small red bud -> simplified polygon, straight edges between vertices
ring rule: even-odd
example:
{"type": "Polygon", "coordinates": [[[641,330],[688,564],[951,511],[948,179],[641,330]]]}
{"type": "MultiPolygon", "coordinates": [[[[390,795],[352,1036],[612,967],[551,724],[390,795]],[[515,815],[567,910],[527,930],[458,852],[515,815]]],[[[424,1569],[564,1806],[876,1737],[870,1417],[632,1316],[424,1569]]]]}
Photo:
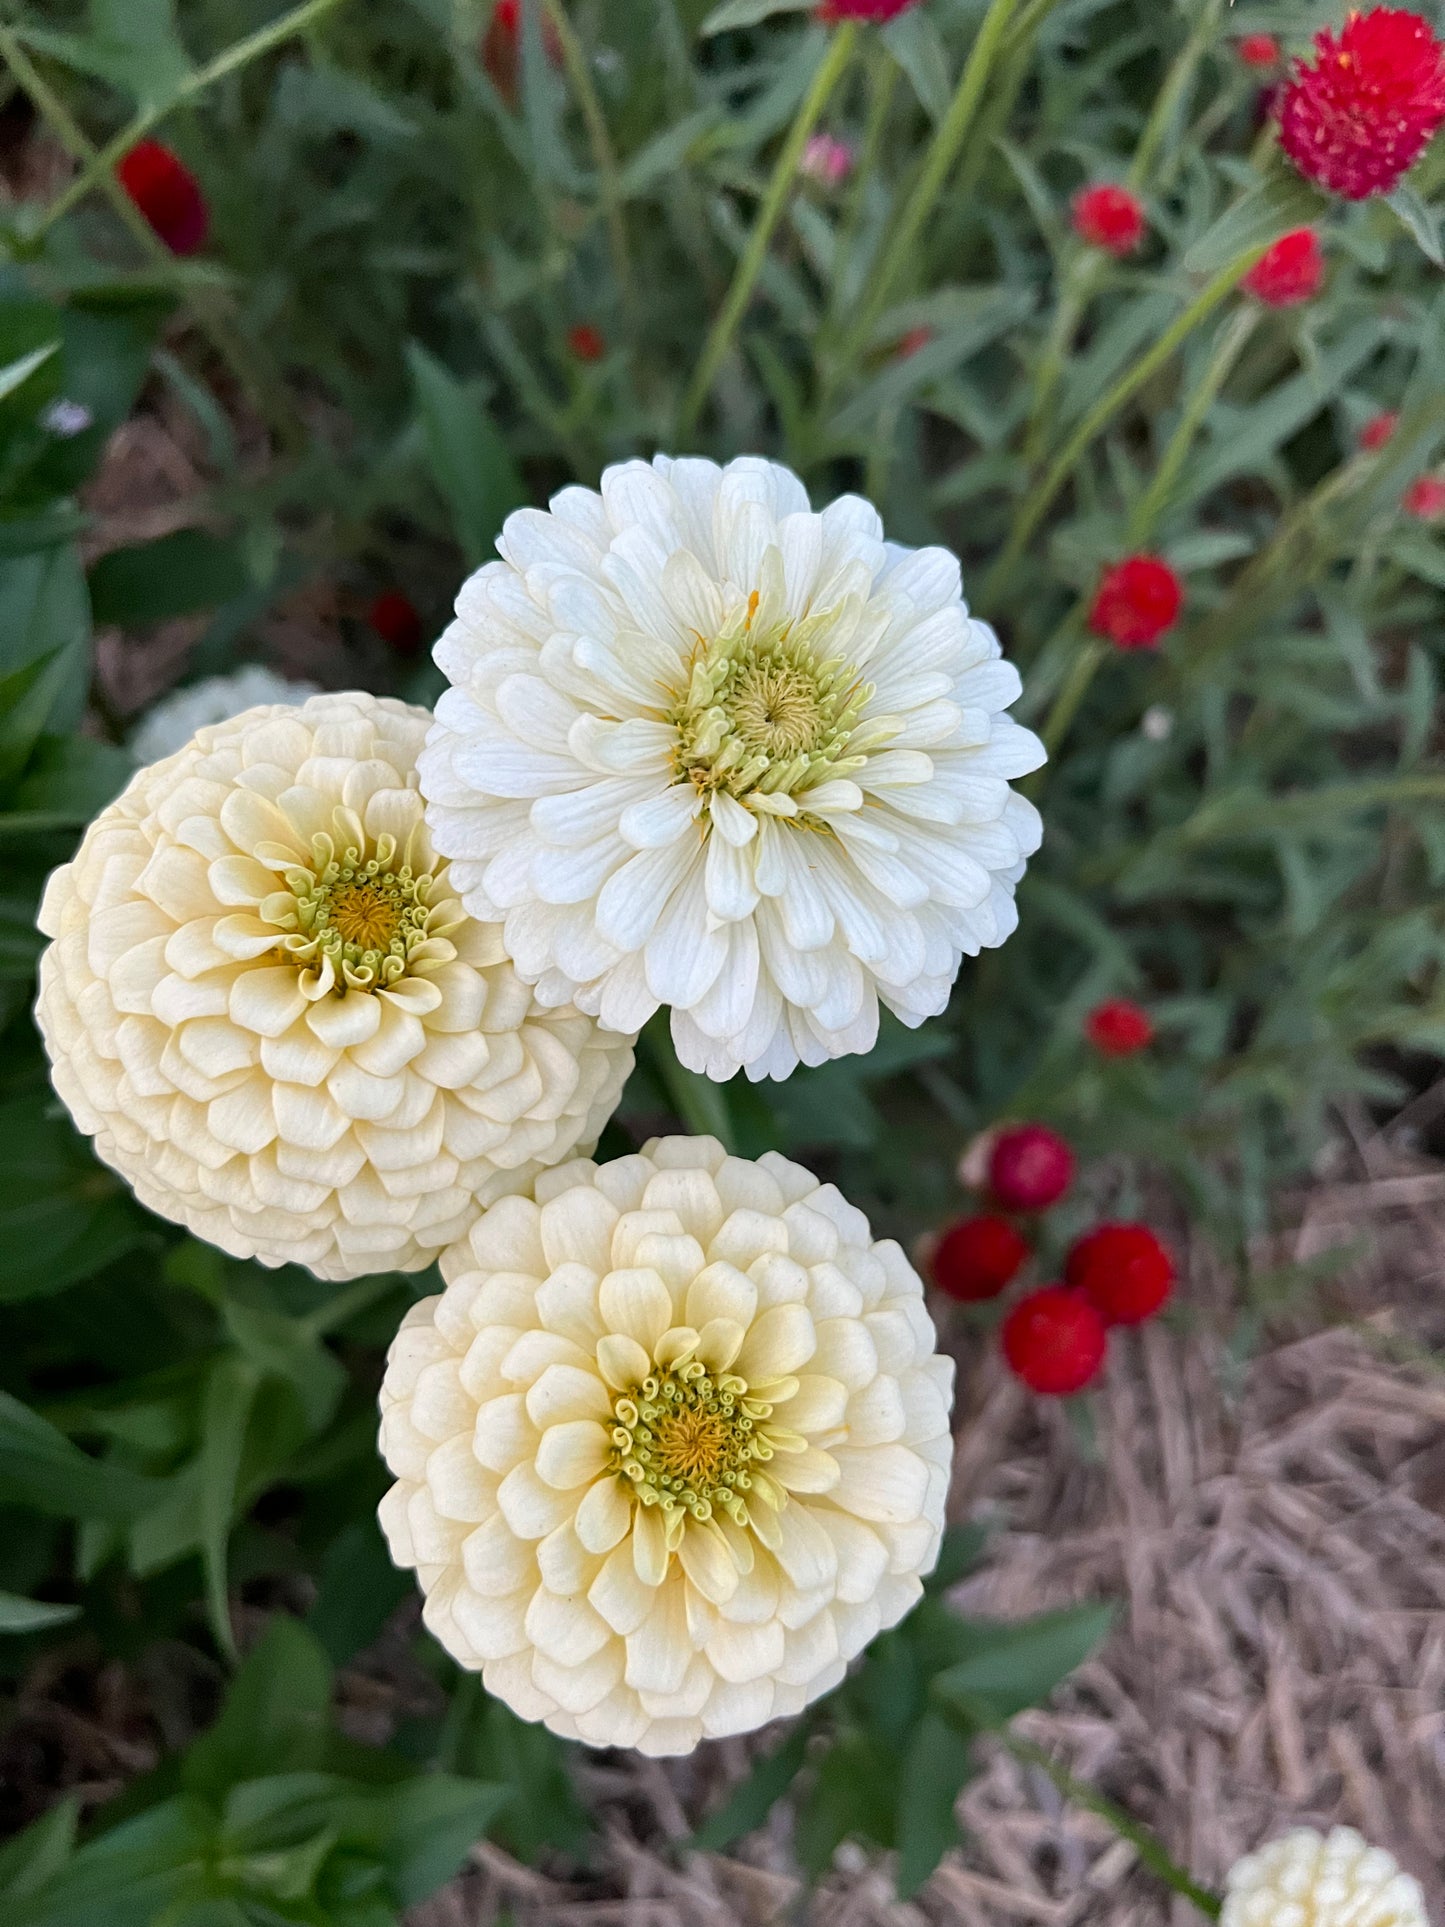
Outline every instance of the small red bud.
{"type": "Polygon", "coordinates": [[[934,1252],[930,1267],[935,1285],[946,1295],[964,1303],[990,1300],[1004,1290],[1030,1255],[1030,1247],[1013,1225],[996,1214],[981,1214],[952,1223],[943,1233],[934,1252]]]}
{"type": "Polygon", "coordinates": [[[1028,1212],[1042,1211],[1057,1202],[1068,1190],[1074,1175],[1075,1162],[1073,1152],[1064,1140],[1048,1128],[1037,1124],[1025,1124],[1002,1130],[992,1144],[989,1166],[989,1182],[994,1198],[1007,1209],[1028,1212]]]}
{"type": "Polygon", "coordinates": [[[1028,1294],[1010,1311],[1001,1328],[1001,1343],[1005,1361],[1016,1376],[1035,1393],[1063,1397],[1081,1390],[1097,1377],[1106,1356],[1107,1334],[1103,1319],[1088,1298],[1058,1284],[1028,1294]]]}

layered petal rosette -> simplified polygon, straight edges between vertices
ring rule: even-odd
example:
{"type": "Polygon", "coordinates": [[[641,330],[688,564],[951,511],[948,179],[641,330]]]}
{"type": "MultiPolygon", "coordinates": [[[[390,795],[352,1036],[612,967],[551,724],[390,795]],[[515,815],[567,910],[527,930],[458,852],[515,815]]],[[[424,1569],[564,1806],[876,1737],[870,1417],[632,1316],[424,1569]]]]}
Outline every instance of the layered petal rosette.
{"type": "Polygon", "coordinates": [[[52,942],[42,957],[37,1015],[58,1090],[79,1126],[147,1206],[239,1257],[304,1264],[329,1279],[427,1264],[497,1196],[528,1186],[539,1170],[594,1144],[632,1064],[630,1043],[568,1006],[541,1007],[508,960],[500,928],[467,915],[427,834],[414,764],[429,722],[424,710],[367,695],[317,695],[299,707],[263,706],[201,731],[179,752],[139,772],[47,884],[39,924],[52,942]]]}
{"type": "Polygon", "coordinates": [[[544,1003],[572,1001],[611,1028],[633,1033],[663,1004],[683,1063],[717,1078],[773,1076],[873,1046],[881,1001],[911,1026],[943,1010],[962,956],[1003,942],[1015,926],[1014,888],[1040,838],[1039,816],[1008,784],[1043,762],[1040,742],[1003,714],[1020,689],[991,629],[968,616],[953,555],[890,545],[870,504],[847,496],[815,515],[796,476],[756,457],[727,465],[660,457],[610,468],[598,493],[576,487],[507,519],[499,554],[465,585],[435,657],[450,680],[420,766],[433,834],[473,915],[504,920],[509,949],[544,1003]]]}
{"type": "Polygon", "coordinates": [[[894,1241],[873,1242],[866,1219],[833,1188],[773,1152],[755,1163],[728,1156],[714,1139],[665,1138],[602,1168],[581,1160],[543,1174],[533,1202],[514,1196],[494,1205],[442,1262],[447,1291],[414,1307],[392,1347],[382,1393],[381,1449],[398,1480],[380,1509],[395,1560],[418,1571],[426,1623],[449,1652],[522,1716],[592,1744],[671,1754],[797,1711],[839,1682],[850,1658],[912,1607],[937,1556],[951,1456],[952,1362],[938,1354],[919,1279],[894,1241]]]}
{"type": "Polygon", "coordinates": [[[1421,1888],[1385,1850],[1372,1847],[1352,1828],[1335,1827],[1326,1836],[1306,1827],[1296,1830],[1237,1863],[1227,1878],[1220,1927],[1429,1927],[1421,1888]]]}

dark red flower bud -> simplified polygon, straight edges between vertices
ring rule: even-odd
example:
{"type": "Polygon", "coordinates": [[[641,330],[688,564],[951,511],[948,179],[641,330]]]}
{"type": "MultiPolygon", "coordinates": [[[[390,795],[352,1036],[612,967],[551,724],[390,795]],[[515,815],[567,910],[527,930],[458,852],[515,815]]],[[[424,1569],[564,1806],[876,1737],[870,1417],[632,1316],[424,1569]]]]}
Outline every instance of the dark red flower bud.
{"type": "Polygon", "coordinates": [[[1281,51],[1279,42],[1272,34],[1260,32],[1246,34],[1239,39],[1236,46],[1237,56],[1244,65],[1255,68],[1266,68],[1274,66],[1279,60],[1281,51]]]}
{"type": "Polygon", "coordinates": [[[1431,523],[1445,519],[1445,478],[1433,475],[1424,475],[1415,479],[1406,490],[1403,500],[1404,511],[1410,516],[1431,523]]]}
{"type": "Polygon", "coordinates": [[[1359,433],[1359,445],[1362,450],[1372,453],[1379,451],[1388,443],[1398,425],[1399,417],[1395,411],[1383,411],[1367,421],[1359,433]]]}
{"type": "Polygon", "coordinates": [[[1154,1036],[1154,1026],[1147,1012],[1131,1000],[1120,998],[1105,1001],[1094,1008],[1085,1019],[1085,1033],[1089,1041],[1104,1055],[1116,1057],[1130,1056],[1148,1047],[1154,1036]]]}
{"type": "Polygon", "coordinates": [[[174,255],[185,257],[200,251],[209,231],[209,210],[197,179],[179,158],[160,142],[146,138],[130,149],[115,169],[120,184],[161,241],[174,255]]]}
{"type": "Polygon", "coordinates": [[[845,20],[869,21],[883,23],[893,19],[916,4],[919,0],[823,0],[823,4],[816,9],[816,17],[825,24],[836,24],[845,20]]]}
{"type": "Polygon", "coordinates": [[[1306,227],[1285,234],[1270,247],[1243,279],[1242,287],[1267,306],[1281,307],[1297,305],[1311,298],[1319,289],[1324,274],[1324,260],[1319,238],[1314,229],[1306,227]]]}
{"type": "Polygon", "coordinates": [[[1088,243],[1119,257],[1126,256],[1137,247],[1145,232],[1145,214],[1141,202],[1128,188],[1113,184],[1098,184],[1079,191],[1072,202],[1072,223],[1076,232],[1088,243]]]}
{"type": "Polygon", "coordinates": [[[1084,1295],[1054,1284],[1027,1295],[1010,1311],[1000,1330],[1003,1357],[1014,1374],[1035,1393],[1063,1397],[1081,1390],[1098,1376],[1107,1351],[1107,1331],[1098,1310],[1084,1295]]]}
{"type": "Polygon", "coordinates": [[[1137,554],[1112,567],[1101,579],[1089,616],[1089,627],[1094,633],[1124,649],[1153,648],[1178,619],[1184,593],[1180,579],[1169,565],[1157,557],[1137,554]]]}
{"type": "Polygon", "coordinates": [[[1014,1226],[996,1214],[981,1214],[955,1222],[943,1232],[929,1265],[936,1286],[949,1297],[964,1302],[977,1302],[994,1298],[1007,1287],[1030,1255],[1030,1247],[1014,1226]]]}
{"type": "Polygon", "coordinates": [[[1054,1132],[1039,1124],[1025,1124],[1005,1129],[994,1139],[989,1158],[989,1185],[995,1199],[1007,1209],[1028,1212],[1041,1211],[1057,1202],[1067,1191],[1074,1175],[1075,1161],[1069,1145],[1054,1132]]]}
{"type": "Polygon", "coordinates": [[[424,630],[420,615],[410,600],[399,591],[391,590],[379,594],[371,604],[367,619],[375,633],[401,656],[413,656],[421,650],[424,639],[424,630]]]}
{"type": "Polygon", "coordinates": [[[1084,1293],[1108,1325],[1139,1324],[1158,1313],[1170,1297],[1176,1274],[1172,1255],[1151,1229],[1139,1223],[1105,1224],[1075,1242],[1067,1258],[1065,1275],[1068,1285],[1084,1293]]]}
{"type": "Polygon", "coordinates": [[[607,342],[599,329],[589,323],[578,323],[568,331],[567,342],[569,351],[576,360],[586,363],[594,363],[603,359],[607,351],[607,342]]]}

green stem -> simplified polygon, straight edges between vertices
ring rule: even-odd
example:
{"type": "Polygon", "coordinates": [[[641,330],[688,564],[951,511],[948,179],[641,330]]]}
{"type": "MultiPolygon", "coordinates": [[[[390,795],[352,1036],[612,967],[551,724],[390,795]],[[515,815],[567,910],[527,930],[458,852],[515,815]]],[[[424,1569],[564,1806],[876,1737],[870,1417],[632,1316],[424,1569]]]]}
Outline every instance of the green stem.
{"type": "Polygon", "coordinates": [[[731,1118],[725,1087],[698,1073],[689,1070],[680,1063],[673,1045],[665,1013],[661,1013],[649,1023],[643,1033],[653,1065],[679,1116],[692,1132],[715,1137],[732,1153],[737,1150],[737,1135],[731,1118]]]}
{"type": "Polygon", "coordinates": [[[1217,345],[1200,380],[1184,408],[1149,487],[1136,506],[1129,523],[1129,543],[1135,548],[1147,539],[1168,501],[1200,426],[1249,339],[1259,319],[1260,310],[1252,305],[1241,307],[1222,329],[1217,345]]]}
{"type": "Polygon", "coordinates": [[[725,301],[708,337],[681,409],[678,424],[679,444],[691,437],[760,274],[770,242],[789,196],[795,189],[798,169],[806,143],[853,54],[859,33],[855,24],[848,23],[831,32],[823,58],[799,108],[779,156],[745,250],[737,266],[725,301]]]}
{"type": "Polygon", "coordinates": [[[580,41],[568,17],[558,0],[544,0],[545,14],[557,34],[565,68],[586,125],[607,225],[613,266],[624,308],[630,311],[635,307],[635,290],[619,172],[604,113],[580,41]]]}
{"type": "Polygon", "coordinates": [[[1039,485],[1031,489],[1016,518],[1008,540],[985,585],[980,606],[994,607],[1013,575],[1027,544],[1093,438],[1152,377],[1197,326],[1221,304],[1270,245],[1269,241],[1252,246],[1214,276],[1146,354],[1121,376],[1094,407],[1083,418],[1039,485]]]}
{"type": "Polygon", "coordinates": [[[1131,188],[1139,192],[1147,185],[1153,173],[1156,155],[1202,57],[1215,40],[1220,0],[1210,0],[1197,27],[1177,56],[1156,99],[1137,147],[1127,178],[1131,188]]]}
{"type": "Polygon", "coordinates": [[[1189,1873],[1175,1862],[1154,1834],[1132,1819],[1121,1807],[1059,1766],[1044,1749],[1005,1730],[997,1735],[1003,1746],[1020,1762],[1039,1768],[1066,1799],[1098,1815],[1135,1848],[1142,1863],[1177,1894],[1191,1902],[1207,1919],[1218,1920],[1222,1910],[1222,1898],[1195,1881],[1189,1873]]]}
{"type": "Polygon", "coordinates": [[[188,75],[167,97],[144,105],[131,121],[94,154],[82,171],[49,206],[34,232],[37,240],[79,203],[103,177],[113,174],[116,165],[133,146],[176,107],[197,96],[218,81],[310,27],[345,0],[305,0],[303,4],[240,41],[188,75]]]}
{"type": "Polygon", "coordinates": [[[869,105],[863,141],[855,161],[838,237],[831,303],[831,317],[836,320],[858,236],[867,189],[878,168],[899,72],[881,41],[875,39],[868,48],[869,105]]]}
{"type": "Polygon", "coordinates": [[[1041,731],[1042,739],[1051,758],[1066,733],[1107,652],[1105,647],[1098,639],[1090,638],[1078,648],[1068,674],[1055,697],[1041,731]]]}
{"type": "Polygon", "coordinates": [[[932,139],[921,173],[875,271],[868,300],[862,304],[855,339],[865,343],[902,269],[917,259],[918,242],[951,173],[970,128],[1019,0],[993,0],[971,48],[952,100],[932,139]]]}

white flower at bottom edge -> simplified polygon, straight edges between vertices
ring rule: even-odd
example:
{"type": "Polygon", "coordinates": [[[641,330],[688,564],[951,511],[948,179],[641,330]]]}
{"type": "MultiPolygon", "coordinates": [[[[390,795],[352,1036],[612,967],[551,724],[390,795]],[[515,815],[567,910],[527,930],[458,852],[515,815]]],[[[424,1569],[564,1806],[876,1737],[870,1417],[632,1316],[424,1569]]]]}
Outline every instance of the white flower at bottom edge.
{"type": "Polygon", "coordinates": [[[667,1004],[681,1062],[720,1080],[743,1068],[756,1080],[873,1047],[882,1002],[910,1027],[943,1011],[963,955],[1003,943],[1017,925],[1014,889],[1042,834],[1037,811],[1008,784],[1043,763],[1043,745],[1003,713],[1021,690],[991,628],[968,615],[953,554],[887,543],[875,509],[845,496],[815,515],[800,481],[786,468],[749,456],[727,465],[661,456],[608,469],[598,493],[575,487],[507,519],[495,561],[470,578],[434,657],[449,679],[420,767],[432,831],[473,914],[504,920],[510,951],[544,1002],[570,1001],[629,1033],[667,1004]]]}
{"type": "Polygon", "coordinates": [[[937,1557],[951,1460],[952,1361],[938,1354],[919,1279],[894,1241],[872,1242],[866,1218],[833,1188],[775,1153],[744,1162],[708,1138],[668,1138],[602,1167],[581,1160],[543,1175],[536,1200],[501,1200],[441,1262],[448,1290],[414,1307],[392,1346],[381,1396],[381,1450],[398,1479],[380,1508],[394,1560],[418,1571],[427,1626],[447,1650],[519,1714],[586,1743],[670,1755],[797,1711],[835,1685],[862,1646],[909,1611],[937,1557]]]}
{"type": "Polygon", "coordinates": [[[148,1207],[239,1257],[306,1265],[328,1279],[424,1266],[464,1231],[486,1204],[596,1140],[632,1065],[631,1045],[572,1008],[541,1008],[508,961],[500,929],[467,916],[427,836],[414,765],[429,722],[425,712],[392,699],[319,694],[300,707],[262,707],[202,731],[174,756],[141,770],[89,828],[73,860],[51,874],[38,921],[52,942],[42,956],[37,1014],[57,1089],[78,1125],[148,1207]]]}
{"type": "Polygon", "coordinates": [[[258,664],[248,664],[232,675],[207,678],[169,693],[148,710],[131,735],[129,746],[138,764],[152,764],[182,749],[200,728],[230,720],[250,709],[264,705],[299,705],[320,691],[316,684],[290,680],[258,664]]]}
{"type": "Polygon", "coordinates": [[[1220,1927],[1429,1927],[1421,1888],[1385,1850],[1371,1847],[1353,1828],[1336,1827],[1326,1837],[1310,1829],[1298,1829],[1239,1861],[1228,1876],[1220,1927]]]}

